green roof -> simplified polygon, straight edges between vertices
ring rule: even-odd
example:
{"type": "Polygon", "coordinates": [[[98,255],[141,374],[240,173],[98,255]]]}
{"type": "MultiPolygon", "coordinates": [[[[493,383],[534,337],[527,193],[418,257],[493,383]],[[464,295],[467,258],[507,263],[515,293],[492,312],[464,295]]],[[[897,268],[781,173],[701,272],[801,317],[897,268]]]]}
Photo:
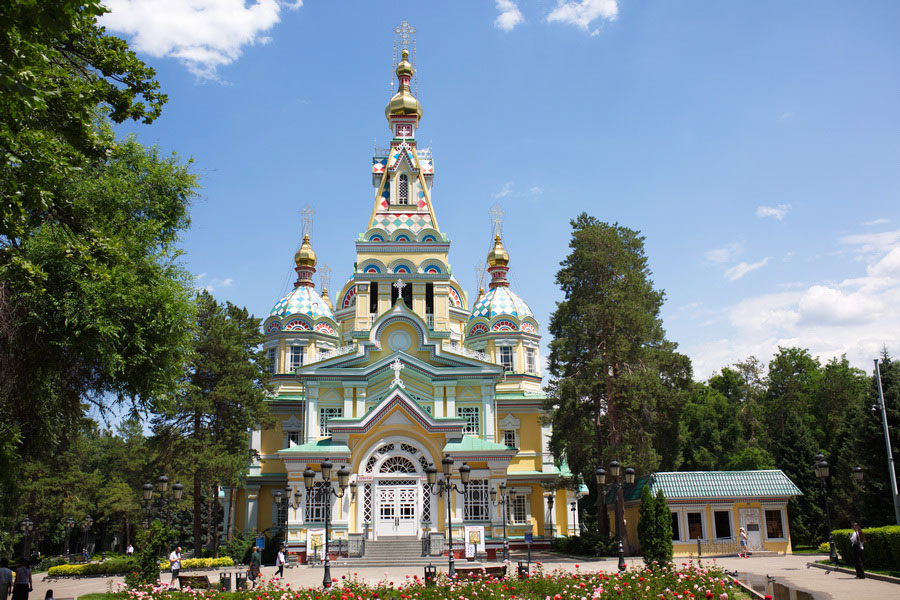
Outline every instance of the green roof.
{"type": "Polygon", "coordinates": [[[800,489],[780,470],[726,471],[662,472],[643,477],[636,481],[634,486],[628,486],[625,494],[626,500],[639,500],[643,485],[650,485],[650,489],[654,494],[661,489],[667,500],[674,500],[751,498],[755,499],[776,497],[780,498],[803,495],[800,489]]]}
{"type": "Polygon", "coordinates": [[[444,447],[443,452],[494,452],[501,451],[514,453],[517,449],[469,435],[464,435],[463,438],[450,440],[444,447]]]}
{"type": "Polygon", "coordinates": [[[331,438],[325,438],[316,441],[290,447],[279,450],[279,454],[319,454],[326,453],[349,454],[350,450],[346,443],[333,442],[331,438]]]}

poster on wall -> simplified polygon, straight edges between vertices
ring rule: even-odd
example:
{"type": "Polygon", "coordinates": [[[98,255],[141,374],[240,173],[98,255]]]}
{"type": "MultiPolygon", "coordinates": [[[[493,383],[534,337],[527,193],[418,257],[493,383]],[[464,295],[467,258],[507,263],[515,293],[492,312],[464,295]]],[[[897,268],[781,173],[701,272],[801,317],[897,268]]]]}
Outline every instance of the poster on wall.
{"type": "Polygon", "coordinates": [[[485,543],[484,526],[465,526],[464,530],[466,550],[466,557],[474,557],[477,552],[485,553],[485,543]]]}
{"type": "Polygon", "coordinates": [[[307,553],[307,557],[313,556],[317,556],[319,559],[324,560],[325,547],[325,528],[321,529],[311,529],[307,530],[307,545],[306,549],[307,553]]]}

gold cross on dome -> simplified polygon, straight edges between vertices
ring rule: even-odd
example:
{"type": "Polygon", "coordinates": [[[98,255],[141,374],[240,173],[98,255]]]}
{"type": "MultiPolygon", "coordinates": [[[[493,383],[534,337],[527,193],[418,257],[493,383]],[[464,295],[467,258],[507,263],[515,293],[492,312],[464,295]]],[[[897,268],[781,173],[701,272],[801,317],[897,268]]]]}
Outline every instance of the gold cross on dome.
{"type": "Polygon", "coordinates": [[[313,217],[315,212],[308,203],[300,212],[302,220],[302,228],[301,235],[310,235],[312,238],[312,231],[313,217]]]}

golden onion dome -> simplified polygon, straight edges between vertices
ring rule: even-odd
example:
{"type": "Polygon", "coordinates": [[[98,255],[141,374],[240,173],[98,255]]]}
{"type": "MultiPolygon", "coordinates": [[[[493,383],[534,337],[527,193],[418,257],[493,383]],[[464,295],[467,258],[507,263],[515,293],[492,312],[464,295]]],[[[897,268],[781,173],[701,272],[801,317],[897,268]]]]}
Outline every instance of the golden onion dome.
{"type": "Polygon", "coordinates": [[[416,115],[417,119],[421,119],[423,112],[422,107],[418,100],[412,95],[409,85],[410,80],[415,72],[411,64],[408,60],[409,52],[405,48],[402,52],[402,59],[396,69],[397,78],[400,84],[398,92],[391,99],[385,109],[386,118],[390,119],[391,116],[416,115]]]}
{"type": "Polygon", "coordinates": [[[494,245],[489,253],[487,258],[489,266],[493,267],[496,266],[507,266],[509,262],[509,255],[502,243],[500,234],[498,233],[495,238],[494,245]]]}
{"type": "Polygon", "coordinates": [[[305,234],[300,248],[295,255],[295,262],[298,267],[315,267],[317,260],[316,254],[312,248],[309,239],[309,235],[305,234]]]}

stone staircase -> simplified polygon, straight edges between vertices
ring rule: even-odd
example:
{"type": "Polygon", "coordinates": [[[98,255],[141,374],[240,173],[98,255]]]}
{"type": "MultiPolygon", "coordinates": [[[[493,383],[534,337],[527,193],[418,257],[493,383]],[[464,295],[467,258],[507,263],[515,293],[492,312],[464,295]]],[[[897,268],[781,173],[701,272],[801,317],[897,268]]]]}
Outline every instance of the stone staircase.
{"type": "MultiPolygon", "coordinates": [[[[365,556],[357,558],[342,558],[338,560],[333,560],[331,564],[335,566],[372,567],[404,565],[402,566],[425,566],[432,564],[438,567],[446,566],[448,559],[444,556],[422,556],[422,541],[414,537],[400,537],[376,540],[367,540],[365,544],[365,556]]],[[[481,566],[481,563],[470,562],[464,559],[456,561],[458,566],[481,566]]]]}

